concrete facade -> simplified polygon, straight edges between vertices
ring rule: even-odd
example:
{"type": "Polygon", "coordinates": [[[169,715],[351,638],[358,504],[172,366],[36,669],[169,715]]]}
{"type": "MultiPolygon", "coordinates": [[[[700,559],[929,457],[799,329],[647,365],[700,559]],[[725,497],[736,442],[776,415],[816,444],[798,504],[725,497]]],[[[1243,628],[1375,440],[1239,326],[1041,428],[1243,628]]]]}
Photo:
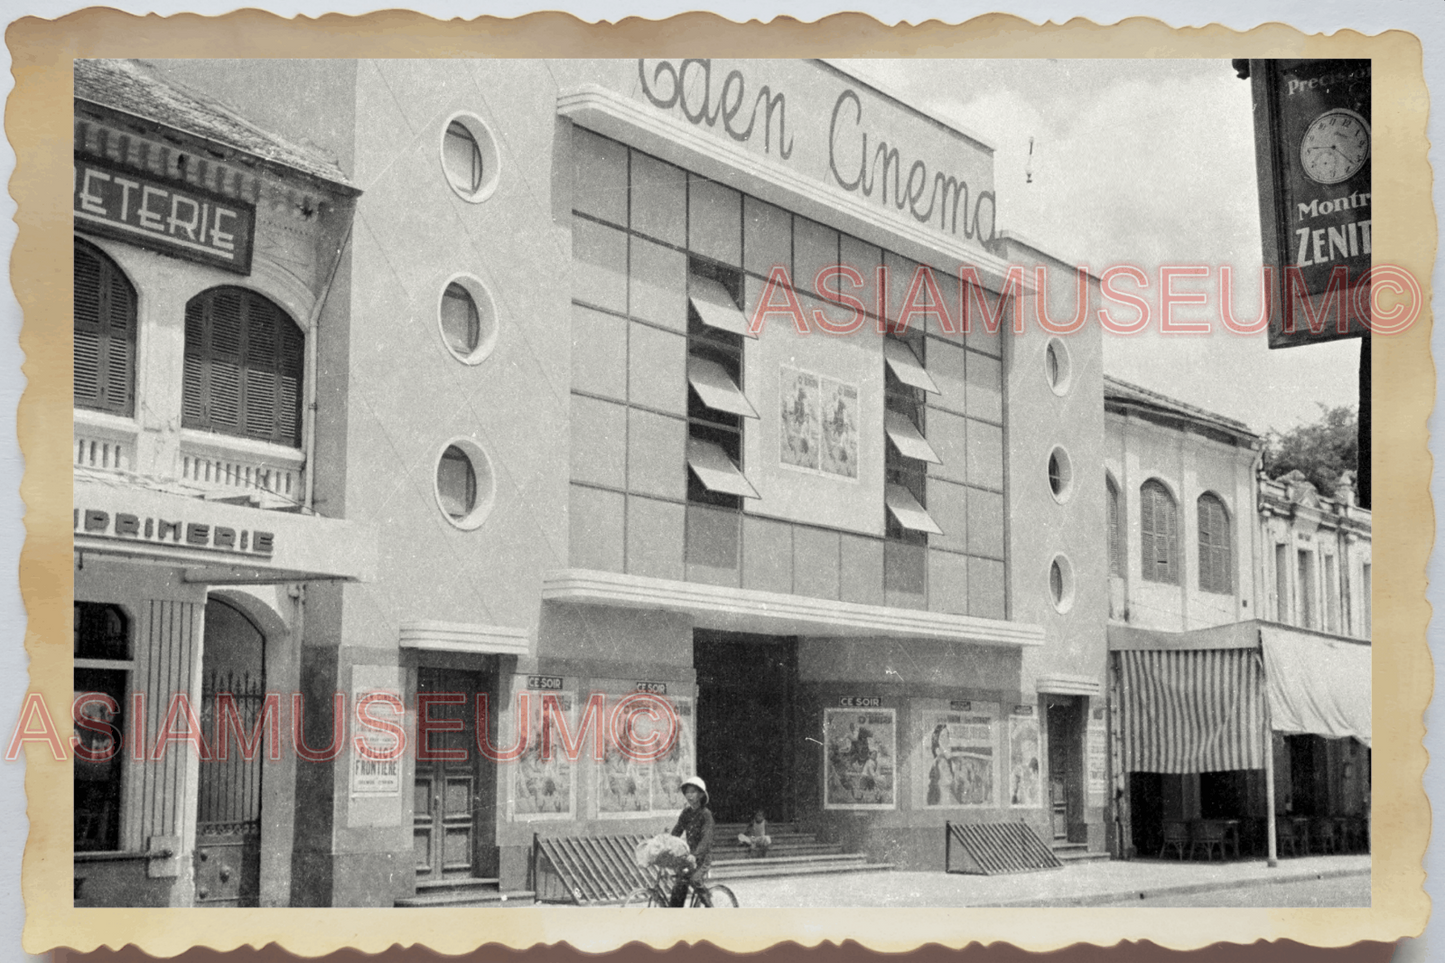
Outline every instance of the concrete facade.
{"type": "MultiPolygon", "coordinates": [[[[504,890],[529,887],[534,836],[662,832],[677,816],[676,780],[695,771],[709,781],[722,822],[766,804],[773,818],[910,869],[941,867],[944,821],[1024,821],[1055,843],[1100,852],[1108,834],[1106,505],[1091,467],[1105,462],[1124,485],[1151,472],[1219,492],[1246,526],[1253,470],[1235,455],[1170,462],[1167,443],[1131,454],[1110,440],[1098,326],[1067,330],[1080,298],[1097,309],[1098,282],[999,227],[990,147],[825,62],[381,61],[179,61],[129,67],[143,89],[169,91],[260,130],[334,171],[332,182],[266,165],[266,191],[297,181],[317,195],[274,205],[274,212],[321,211],[317,224],[259,225],[252,272],[245,280],[112,240],[94,240],[133,279],[141,308],[136,417],[77,412],[77,439],[95,426],[140,437],[136,465],[85,467],[105,484],[145,490],[177,474],[166,448],[205,443],[233,460],[284,460],[302,497],[215,508],[277,516],[323,556],[241,588],[193,578],[182,560],[147,556],[143,573],[123,559],[77,573],[77,599],[171,598],[142,587],[161,577],[190,609],[189,664],[203,661],[207,600],[236,604],[265,638],[266,688],[301,693],[280,710],[302,747],[263,773],[258,903],[382,907],[431,887],[488,879],[504,890]],[[178,430],[187,304],[219,283],[245,284],[277,304],[304,332],[313,397],[299,447],[281,453],[229,435],[178,430]],[[541,758],[541,738],[571,738],[636,691],[665,695],[677,713],[679,743],[650,768],[628,763],[610,734],[574,761],[541,758]],[[375,695],[400,702],[395,731],[360,720],[356,704],[375,695]],[[351,750],[353,738],[386,740],[396,731],[407,741],[392,765],[351,750]],[[369,548],[318,527],[323,521],[366,526],[369,548]],[[517,750],[515,762],[491,762],[475,750],[478,737],[517,750]],[[989,334],[978,312],[998,306],[1004,328],[989,334]],[[469,334],[452,327],[461,302],[471,302],[469,334]],[[475,144],[473,182],[454,165],[475,144]],[[514,710],[525,695],[533,712],[525,734],[514,710]]],[[[196,903],[199,846],[182,832],[167,849],[178,867],[156,900],[196,903]]],[[[1134,610],[1174,605],[1196,626],[1239,616],[1181,591],[1160,600],[1139,587],[1134,610]]],[[[190,771],[166,795],[181,814],[198,806],[190,771]]],[[[151,119],[154,137],[186,134],[184,117],[151,119]]],[[[149,844],[125,837],[116,860],[149,844]]],[[[100,905],[132,898],[96,889],[100,905]]]]}

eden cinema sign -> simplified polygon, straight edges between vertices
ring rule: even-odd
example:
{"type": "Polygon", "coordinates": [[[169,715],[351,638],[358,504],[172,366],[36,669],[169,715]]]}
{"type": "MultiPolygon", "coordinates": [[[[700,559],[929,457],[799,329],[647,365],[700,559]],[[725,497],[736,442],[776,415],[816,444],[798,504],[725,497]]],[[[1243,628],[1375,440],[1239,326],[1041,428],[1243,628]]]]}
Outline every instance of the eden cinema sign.
{"type": "Polygon", "coordinates": [[[1367,332],[1372,239],[1372,195],[1371,64],[1369,60],[1249,60],[1254,108],[1256,155],[1265,264],[1274,272],[1269,345],[1274,348],[1359,336],[1367,332]]]}
{"type": "Polygon", "coordinates": [[[167,255],[246,275],[250,273],[255,227],[255,207],[249,203],[203,190],[193,185],[127,169],[107,162],[76,156],[73,217],[77,230],[130,243],[167,255]]]}
{"type": "Polygon", "coordinates": [[[797,60],[663,60],[638,60],[632,96],[703,133],[754,154],[758,162],[781,167],[887,216],[983,251],[997,235],[992,149],[948,125],[898,102],[825,62],[797,60]]]}

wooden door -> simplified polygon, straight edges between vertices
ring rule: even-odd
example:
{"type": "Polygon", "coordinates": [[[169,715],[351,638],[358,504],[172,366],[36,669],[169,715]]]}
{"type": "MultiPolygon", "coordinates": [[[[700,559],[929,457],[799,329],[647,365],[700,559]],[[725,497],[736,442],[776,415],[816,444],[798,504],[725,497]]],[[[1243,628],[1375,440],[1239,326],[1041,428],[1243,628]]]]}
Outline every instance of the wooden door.
{"type": "Polygon", "coordinates": [[[1084,823],[1083,800],[1083,758],[1081,712],[1076,697],[1049,697],[1047,705],[1047,727],[1052,825],[1055,839],[1066,840],[1077,833],[1084,823]]]}
{"type": "Polygon", "coordinates": [[[477,692],[488,691],[485,676],[471,672],[423,667],[418,669],[417,695],[445,694],[450,701],[430,701],[427,710],[431,720],[460,722],[460,727],[453,731],[428,731],[426,752],[418,745],[414,787],[414,846],[417,882],[489,876],[495,870],[493,765],[480,756],[475,737],[475,713],[477,692]]]}

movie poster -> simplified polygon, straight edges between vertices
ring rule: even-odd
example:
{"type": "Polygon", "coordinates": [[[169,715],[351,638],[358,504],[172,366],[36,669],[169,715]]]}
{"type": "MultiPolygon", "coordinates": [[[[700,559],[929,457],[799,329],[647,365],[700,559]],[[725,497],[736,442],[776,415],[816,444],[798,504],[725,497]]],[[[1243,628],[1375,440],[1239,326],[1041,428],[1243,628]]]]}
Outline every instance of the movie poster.
{"type": "MultiPolygon", "coordinates": [[[[602,818],[644,818],[680,810],[682,802],[677,790],[682,781],[692,775],[694,763],[693,746],[692,700],[688,697],[659,695],[657,699],[666,701],[676,714],[677,730],[673,745],[666,754],[654,761],[639,761],[613,741],[610,727],[606,738],[604,758],[600,766],[595,766],[597,815],[602,818]]],[[[648,715],[646,703],[632,704],[633,723],[625,724],[619,720],[618,731],[626,737],[630,734],[643,741],[665,724],[661,719],[655,721],[648,715]]],[[[624,695],[608,697],[608,719],[624,695]]]]}
{"type": "Polygon", "coordinates": [[[669,697],[677,716],[677,737],[671,750],[649,766],[653,815],[676,815],[681,809],[684,801],[680,793],[681,782],[696,774],[694,709],[692,697],[682,696],[669,697]]]}
{"type": "Polygon", "coordinates": [[[1014,807],[1038,807],[1041,803],[1040,731],[1035,707],[1031,705],[1016,706],[1009,718],[1009,804],[1014,807]]]}
{"type": "Polygon", "coordinates": [[[823,376],[820,380],[821,401],[820,468],[823,473],[854,479],[858,478],[858,387],[823,376]]]}
{"type": "Polygon", "coordinates": [[[819,380],[816,374],[782,365],[780,372],[780,463],[785,466],[817,471],[820,467],[819,450],[819,380]]]}
{"type": "Polygon", "coordinates": [[[947,708],[929,708],[920,713],[921,733],[913,773],[913,807],[919,809],[997,806],[998,760],[998,711],[995,705],[976,702],[954,702],[947,708]]]}
{"type": "Polygon", "coordinates": [[[825,808],[862,810],[895,809],[897,804],[896,711],[890,708],[853,709],[849,708],[828,708],[824,710],[825,776],[825,808]]]}
{"type": "MultiPolygon", "coordinates": [[[[544,728],[554,726],[550,713],[544,713],[544,700],[549,697],[556,699],[574,737],[577,723],[576,696],[575,692],[535,688],[531,693],[526,749],[516,763],[505,767],[511,774],[508,802],[509,818],[520,821],[574,819],[576,808],[576,765],[568,760],[560,733],[551,732],[551,759],[542,759],[544,728]]],[[[530,679],[519,676],[514,688],[513,709],[506,714],[506,740],[503,745],[514,745],[517,739],[515,705],[516,693],[527,689],[530,679]]]]}

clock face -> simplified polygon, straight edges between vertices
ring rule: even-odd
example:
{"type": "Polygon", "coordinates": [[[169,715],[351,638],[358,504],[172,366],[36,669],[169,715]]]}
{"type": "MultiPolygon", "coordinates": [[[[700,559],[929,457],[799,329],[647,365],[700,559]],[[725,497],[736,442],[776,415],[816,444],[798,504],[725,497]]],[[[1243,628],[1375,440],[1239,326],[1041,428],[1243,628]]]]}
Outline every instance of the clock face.
{"type": "Polygon", "coordinates": [[[1309,126],[1300,143],[1300,159],[1306,174],[1317,183],[1328,185],[1343,182],[1359,171],[1370,157],[1371,137],[1369,123],[1356,112],[1343,108],[1337,108],[1323,112],[1309,126]]]}

